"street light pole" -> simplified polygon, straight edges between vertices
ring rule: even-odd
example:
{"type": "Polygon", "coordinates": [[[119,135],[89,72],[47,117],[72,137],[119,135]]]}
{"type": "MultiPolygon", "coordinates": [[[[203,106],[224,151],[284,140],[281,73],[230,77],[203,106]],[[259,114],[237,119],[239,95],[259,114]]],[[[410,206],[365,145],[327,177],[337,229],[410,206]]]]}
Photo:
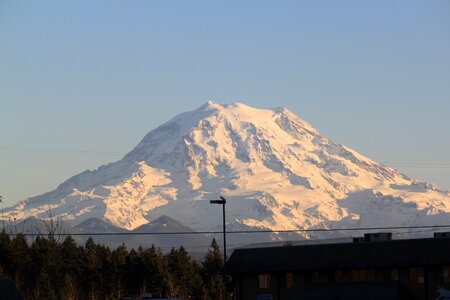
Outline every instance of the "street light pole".
{"type": "Polygon", "coordinates": [[[225,264],[227,256],[226,253],[226,227],[225,208],[226,200],[224,197],[220,196],[220,200],[210,200],[210,204],[222,204],[223,208],[223,235],[224,253],[224,264],[225,264]]]}
{"type": "Polygon", "coordinates": [[[226,200],[221,195],[220,197],[223,201],[223,234],[224,252],[224,265],[226,262],[227,257],[226,250],[226,229],[225,212],[225,208],[226,200]]]}

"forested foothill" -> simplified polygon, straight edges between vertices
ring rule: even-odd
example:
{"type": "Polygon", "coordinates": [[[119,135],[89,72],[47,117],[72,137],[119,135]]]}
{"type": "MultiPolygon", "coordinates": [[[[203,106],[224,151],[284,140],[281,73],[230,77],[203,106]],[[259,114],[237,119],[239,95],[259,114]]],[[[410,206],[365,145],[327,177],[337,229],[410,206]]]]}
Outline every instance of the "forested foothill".
{"type": "Polygon", "coordinates": [[[79,245],[70,235],[61,240],[53,235],[38,235],[30,241],[25,235],[21,234],[10,235],[3,230],[0,234],[0,279],[10,279],[15,285],[23,299],[63,299],[67,300],[80,299],[102,300],[111,299],[119,299],[125,296],[135,299],[146,293],[152,293],[162,297],[188,299],[223,299],[225,282],[220,272],[223,266],[223,258],[214,239],[211,244],[208,253],[200,260],[194,260],[183,247],[173,248],[165,254],[157,247],[130,249],[123,245],[113,249],[101,244],[96,243],[90,237],[84,245],[79,245]]]}

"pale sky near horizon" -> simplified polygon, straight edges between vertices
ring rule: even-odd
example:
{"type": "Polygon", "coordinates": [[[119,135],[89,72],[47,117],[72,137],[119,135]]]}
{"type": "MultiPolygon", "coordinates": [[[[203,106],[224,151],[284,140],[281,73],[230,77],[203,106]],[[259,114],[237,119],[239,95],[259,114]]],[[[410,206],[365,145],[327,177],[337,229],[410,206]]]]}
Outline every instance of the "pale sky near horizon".
{"type": "Polygon", "coordinates": [[[450,1],[188,1],[1,1],[0,5],[0,193],[5,199],[5,208],[23,199],[49,191],[73,175],[117,160],[136,145],[147,132],[179,113],[197,108],[210,99],[220,103],[241,102],[258,108],[287,107],[333,141],[344,144],[370,158],[396,168],[411,177],[437,184],[441,188],[450,190],[450,1]]]}

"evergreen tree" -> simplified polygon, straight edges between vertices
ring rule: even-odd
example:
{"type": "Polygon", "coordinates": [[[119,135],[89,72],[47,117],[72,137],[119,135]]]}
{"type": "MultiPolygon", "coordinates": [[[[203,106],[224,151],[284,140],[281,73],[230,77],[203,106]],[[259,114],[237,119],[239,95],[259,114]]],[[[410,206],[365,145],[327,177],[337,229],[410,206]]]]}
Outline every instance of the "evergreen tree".
{"type": "MultiPolygon", "coordinates": [[[[28,267],[28,275],[34,287],[32,294],[37,300],[43,294],[51,296],[55,292],[51,292],[54,288],[53,284],[56,283],[49,277],[53,264],[53,260],[58,259],[60,257],[55,257],[54,248],[50,247],[49,241],[45,237],[37,236],[35,240],[31,246],[31,250],[30,263],[28,267]]],[[[16,284],[19,288],[21,287],[16,284]]]]}
{"type": "Polygon", "coordinates": [[[145,275],[145,288],[147,292],[155,293],[161,295],[167,295],[168,287],[169,274],[165,259],[160,249],[155,248],[153,244],[152,247],[142,252],[144,269],[146,270],[145,275]]]}
{"type": "Polygon", "coordinates": [[[17,234],[11,241],[9,251],[9,258],[11,259],[11,263],[13,267],[13,271],[11,273],[12,279],[14,280],[16,287],[20,289],[24,289],[28,284],[34,280],[33,275],[29,273],[29,267],[31,262],[30,255],[30,249],[26,240],[26,237],[22,234],[17,234]]]}
{"type": "Polygon", "coordinates": [[[41,299],[51,300],[55,300],[57,299],[55,291],[52,283],[47,273],[43,272],[44,273],[39,274],[37,281],[37,282],[34,295],[34,299],[38,300],[41,299]]]}
{"type": "Polygon", "coordinates": [[[133,248],[126,258],[125,281],[126,289],[129,295],[136,297],[143,292],[142,289],[144,271],[142,268],[142,264],[139,255],[133,248]]]}
{"type": "Polygon", "coordinates": [[[215,299],[222,300],[224,295],[224,289],[225,285],[224,282],[223,277],[220,273],[224,265],[223,258],[222,254],[221,254],[217,243],[215,239],[213,239],[207,254],[204,259],[202,263],[202,273],[203,279],[205,283],[208,294],[209,299],[215,299]]]}
{"type": "Polygon", "coordinates": [[[59,299],[71,300],[75,300],[79,298],[78,292],[79,288],[79,287],[74,277],[68,273],[65,273],[63,279],[63,284],[59,294],[59,299]]]}
{"type": "Polygon", "coordinates": [[[170,296],[195,299],[203,299],[203,282],[200,273],[200,269],[198,265],[195,261],[192,261],[186,250],[182,246],[178,249],[173,248],[167,256],[168,269],[170,276],[169,280],[170,296]]]}
{"type": "Polygon", "coordinates": [[[169,253],[163,254],[160,249],[154,246],[145,250],[141,248],[129,252],[124,244],[111,251],[109,247],[95,243],[93,239],[89,238],[83,247],[79,245],[69,235],[61,244],[53,235],[45,236],[40,235],[29,245],[24,235],[20,234],[16,235],[11,239],[4,230],[0,235],[0,276],[12,278],[25,299],[118,299],[125,294],[138,296],[144,292],[151,292],[165,296],[180,297],[186,299],[222,299],[223,281],[219,273],[223,265],[222,256],[214,239],[208,253],[201,264],[191,258],[186,250],[182,246],[178,249],[173,248],[169,253]]]}
{"type": "Polygon", "coordinates": [[[61,254],[60,258],[63,266],[64,266],[64,271],[72,277],[81,272],[83,262],[82,260],[83,254],[83,250],[76,242],[71,236],[67,236],[63,242],[60,246],[60,250],[61,254]]]}
{"type": "Polygon", "coordinates": [[[84,253],[83,269],[84,277],[84,283],[86,290],[86,298],[92,300],[99,299],[100,295],[101,279],[101,275],[99,271],[100,267],[99,265],[99,261],[96,249],[96,245],[91,237],[85,242],[84,253]]]}
{"type": "Polygon", "coordinates": [[[124,244],[115,249],[112,253],[112,261],[113,277],[112,281],[114,282],[113,291],[114,298],[120,298],[125,292],[125,284],[123,284],[126,267],[126,259],[128,255],[127,249],[124,244]]]}
{"type": "Polygon", "coordinates": [[[11,253],[12,255],[11,246],[11,241],[9,236],[4,229],[3,229],[1,233],[0,234],[0,265],[2,269],[3,276],[6,277],[10,277],[13,273],[15,268],[13,263],[12,262],[11,253]]]}

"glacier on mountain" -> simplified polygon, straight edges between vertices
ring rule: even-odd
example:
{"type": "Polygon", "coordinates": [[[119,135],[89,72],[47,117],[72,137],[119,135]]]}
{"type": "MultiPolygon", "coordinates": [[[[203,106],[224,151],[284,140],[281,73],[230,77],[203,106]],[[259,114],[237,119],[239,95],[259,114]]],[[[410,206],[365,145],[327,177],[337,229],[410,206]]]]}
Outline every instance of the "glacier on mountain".
{"type": "Polygon", "coordinates": [[[285,108],[257,109],[240,103],[222,104],[209,102],[195,110],[180,114],[147,134],[139,144],[119,161],[74,176],[49,193],[28,199],[4,210],[4,217],[22,219],[32,216],[46,219],[50,208],[53,216],[75,225],[91,218],[98,218],[124,229],[131,230],[166,215],[195,230],[219,230],[221,226],[221,211],[207,201],[222,195],[227,199],[227,223],[230,228],[293,229],[387,226],[433,225],[450,223],[450,193],[439,189],[433,185],[411,179],[394,169],[371,160],[343,145],[330,141],[307,123],[285,108]]]}

